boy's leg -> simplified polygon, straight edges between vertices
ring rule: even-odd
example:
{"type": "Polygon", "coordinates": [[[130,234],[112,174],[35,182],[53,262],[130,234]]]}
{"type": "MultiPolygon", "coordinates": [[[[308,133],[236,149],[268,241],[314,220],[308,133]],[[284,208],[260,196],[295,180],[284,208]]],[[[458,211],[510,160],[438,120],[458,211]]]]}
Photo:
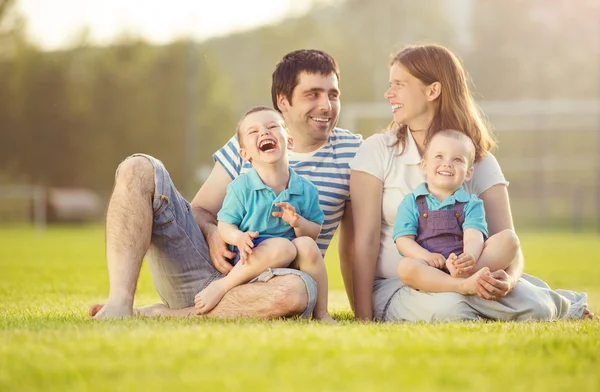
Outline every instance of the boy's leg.
{"type": "Polygon", "coordinates": [[[319,248],[315,241],[309,237],[300,237],[293,240],[292,242],[297,250],[297,256],[292,265],[301,271],[306,273],[315,280],[317,287],[317,296],[313,316],[315,319],[332,322],[334,322],[328,312],[328,281],[326,268],[319,248]]]}
{"type": "Polygon", "coordinates": [[[269,268],[275,268],[286,267],[293,261],[296,256],[296,249],[290,241],[284,238],[270,238],[265,240],[256,246],[246,263],[238,262],[228,274],[221,279],[212,282],[195,297],[195,308],[199,314],[205,314],[215,307],[229,290],[253,279],[269,268]]]}
{"type": "Polygon", "coordinates": [[[475,294],[476,281],[481,274],[489,273],[489,269],[483,268],[468,278],[453,277],[439,269],[429,266],[424,260],[406,257],[401,259],[397,271],[400,280],[409,286],[429,293],[452,292],[466,295],[475,294]]]}
{"type": "Polygon", "coordinates": [[[470,273],[474,273],[482,268],[487,267],[492,271],[503,270],[509,267],[512,262],[516,257],[520,247],[519,239],[514,231],[509,229],[506,229],[490,237],[485,241],[484,248],[480,257],[476,264],[474,270],[470,273]]]}

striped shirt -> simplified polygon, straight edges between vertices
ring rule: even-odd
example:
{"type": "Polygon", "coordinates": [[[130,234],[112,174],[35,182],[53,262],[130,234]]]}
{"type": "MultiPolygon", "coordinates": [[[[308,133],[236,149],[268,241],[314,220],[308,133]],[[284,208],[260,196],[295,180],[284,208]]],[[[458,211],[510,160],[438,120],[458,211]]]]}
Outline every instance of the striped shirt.
{"type": "MultiPolygon", "coordinates": [[[[362,136],[354,134],[346,130],[335,128],[332,132],[327,143],[315,151],[304,153],[289,152],[290,166],[296,173],[309,180],[316,186],[319,192],[319,204],[325,215],[325,219],[317,243],[324,257],[328,246],[343,215],[346,203],[349,199],[349,190],[350,170],[349,163],[355,155],[362,142],[362,136]]],[[[239,154],[239,143],[235,135],[219,150],[213,156],[214,160],[219,162],[233,180],[239,175],[247,172],[251,167],[250,163],[242,159],[239,154]]]]}

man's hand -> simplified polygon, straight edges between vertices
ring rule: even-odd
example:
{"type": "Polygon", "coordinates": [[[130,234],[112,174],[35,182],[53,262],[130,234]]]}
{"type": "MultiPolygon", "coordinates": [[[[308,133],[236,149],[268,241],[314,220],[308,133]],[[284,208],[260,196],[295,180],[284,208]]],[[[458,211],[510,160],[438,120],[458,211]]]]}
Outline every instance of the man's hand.
{"type": "Polygon", "coordinates": [[[453,264],[457,271],[459,275],[469,271],[473,269],[476,263],[475,258],[469,253],[462,253],[454,260],[453,264]]]}
{"type": "Polygon", "coordinates": [[[231,271],[232,267],[231,263],[226,259],[232,259],[235,257],[235,253],[230,251],[226,243],[222,239],[215,228],[211,235],[207,236],[206,240],[209,247],[210,256],[216,269],[223,274],[227,274],[231,271]]]}
{"type": "Polygon", "coordinates": [[[248,260],[249,256],[252,254],[252,250],[254,246],[253,239],[257,237],[259,233],[257,232],[242,232],[238,237],[237,241],[233,245],[237,246],[240,257],[241,264],[245,264],[248,260]]]}
{"type": "Polygon", "coordinates": [[[273,217],[278,217],[286,222],[293,228],[297,227],[300,216],[299,215],[291,204],[286,202],[280,202],[275,204],[276,207],[282,208],[282,211],[272,213],[273,217]]]}
{"type": "Polygon", "coordinates": [[[505,296],[513,289],[517,282],[503,270],[498,270],[488,275],[484,274],[480,276],[476,283],[476,292],[479,297],[489,300],[497,300],[505,296]]]}
{"type": "Polygon", "coordinates": [[[428,265],[432,267],[440,269],[445,267],[446,265],[446,259],[442,254],[436,253],[430,253],[429,258],[428,256],[425,260],[428,265]]]}

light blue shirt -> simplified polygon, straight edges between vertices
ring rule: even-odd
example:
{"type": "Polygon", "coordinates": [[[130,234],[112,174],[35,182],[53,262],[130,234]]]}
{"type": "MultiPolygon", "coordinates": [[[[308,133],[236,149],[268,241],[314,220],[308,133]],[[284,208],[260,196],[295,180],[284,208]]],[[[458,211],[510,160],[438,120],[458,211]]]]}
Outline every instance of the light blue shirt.
{"type": "MultiPolygon", "coordinates": [[[[310,153],[299,153],[289,150],[289,166],[300,176],[312,182],[318,188],[320,205],[325,217],[317,242],[323,256],[328,247],[341,220],[349,200],[350,162],[354,157],[362,142],[362,137],[345,130],[335,128],[324,145],[317,150],[310,153]]],[[[253,167],[250,163],[242,159],[239,153],[239,144],[236,136],[233,136],[226,144],[213,155],[214,160],[222,166],[233,180],[241,174],[245,173],[253,167]]]]}
{"type": "Polygon", "coordinates": [[[286,238],[290,240],[295,239],[295,233],[293,228],[281,218],[272,216],[272,212],[282,210],[274,204],[281,202],[287,202],[294,206],[298,214],[308,220],[322,225],[324,221],[324,214],[319,205],[319,197],[317,188],[309,181],[301,177],[289,168],[290,178],[287,188],[277,195],[273,189],[264,184],[255,169],[251,169],[233,180],[228,186],[223,205],[217,216],[218,221],[236,225],[242,232],[257,231],[260,237],[271,237],[286,238]]]}
{"type": "Polygon", "coordinates": [[[463,231],[470,228],[480,230],[487,239],[488,234],[483,201],[476,196],[467,192],[462,185],[453,195],[448,196],[445,200],[441,202],[430,193],[427,188],[426,183],[422,183],[416,188],[414,192],[405,196],[398,208],[394,228],[393,241],[402,236],[413,235],[417,235],[419,212],[416,200],[418,196],[424,195],[429,210],[452,210],[456,202],[460,202],[465,203],[463,212],[465,220],[462,227],[463,231]]]}

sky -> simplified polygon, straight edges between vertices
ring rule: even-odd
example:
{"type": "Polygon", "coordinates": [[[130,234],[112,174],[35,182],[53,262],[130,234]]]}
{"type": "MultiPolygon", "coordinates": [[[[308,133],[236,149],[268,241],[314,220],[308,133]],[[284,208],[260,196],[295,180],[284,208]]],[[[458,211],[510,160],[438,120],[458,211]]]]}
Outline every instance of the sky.
{"type": "MultiPolygon", "coordinates": [[[[153,43],[165,43],[178,38],[191,36],[200,40],[237,31],[242,31],[265,24],[277,22],[287,17],[300,15],[309,9],[314,0],[174,0],[167,1],[147,0],[18,0],[16,6],[19,13],[27,19],[29,36],[39,45],[46,49],[56,49],[68,47],[75,42],[83,28],[88,27],[90,42],[101,44],[109,42],[124,32],[133,35],[140,35],[153,43]]],[[[341,0],[316,0],[321,3],[330,3],[341,0]]]]}

